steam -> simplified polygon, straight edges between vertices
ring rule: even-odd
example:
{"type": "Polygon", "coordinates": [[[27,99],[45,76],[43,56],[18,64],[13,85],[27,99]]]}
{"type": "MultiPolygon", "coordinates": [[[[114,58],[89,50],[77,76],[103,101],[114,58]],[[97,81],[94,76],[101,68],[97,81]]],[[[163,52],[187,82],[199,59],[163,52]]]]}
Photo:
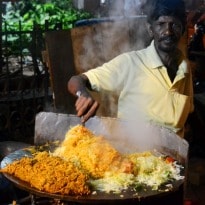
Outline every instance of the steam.
{"type": "Polygon", "coordinates": [[[86,123],[86,127],[90,129],[97,135],[101,135],[107,138],[112,145],[119,151],[122,153],[130,153],[148,151],[152,151],[157,153],[163,153],[173,157],[178,160],[185,160],[187,156],[188,150],[188,143],[184,140],[168,129],[157,125],[151,122],[147,124],[138,117],[137,116],[135,121],[125,121],[117,119],[109,118],[103,118],[93,117],[86,123]]]}
{"type": "MultiPolygon", "coordinates": [[[[95,19],[88,20],[88,24],[93,24],[92,26],[84,27],[80,27],[76,29],[73,38],[74,49],[76,50],[75,55],[75,63],[78,73],[80,73],[95,67],[99,66],[115,57],[120,54],[128,51],[141,49],[147,46],[150,41],[146,26],[146,17],[143,13],[142,8],[145,0],[126,0],[123,5],[122,1],[110,1],[108,16],[95,19]],[[78,46],[81,45],[81,48],[78,46]],[[98,23],[94,23],[97,21],[98,23]]],[[[103,2],[106,4],[107,0],[103,2]]]]}
{"type": "Polygon", "coordinates": [[[144,0],[128,0],[124,1],[124,15],[129,17],[130,16],[140,15],[144,15],[143,10],[144,9],[142,9],[145,2],[144,0]]]}
{"type": "MultiPolygon", "coordinates": [[[[118,1],[111,1],[114,2],[110,6],[109,15],[99,19],[99,23],[88,26],[76,28],[74,31],[73,40],[73,44],[76,68],[78,73],[84,72],[90,69],[95,68],[112,59],[116,56],[122,53],[145,48],[150,42],[150,37],[147,31],[146,22],[146,16],[142,13],[143,0],[126,0],[123,5],[118,1]]],[[[153,131],[148,131],[146,125],[142,124],[142,118],[139,113],[135,122],[131,125],[123,127],[123,129],[118,128],[114,131],[112,130],[116,135],[115,142],[120,142],[116,139],[123,134],[124,140],[120,140],[122,149],[126,147],[130,149],[127,145],[140,144],[140,148],[144,148],[150,145],[150,137],[153,133],[153,131]],[[135,138],[136,134],[136,128],[139,136],[143,136],[142,138],[135,138]],[[148,139],[144,136],[149,136],[148,139]],[[116,133],[118,129],[119,133],[116,133]]],[[[92,94],[100,103],[100,107],[97,113],[98,116],[117,117],[117,96],[113,93],[109,93],[105,91],[100,93],[100,95],[92,94]]],[[[106,132],[107,126],[103,132],[106,132]]],[[[131,150],[136,148],[135,145],[131,150]]],[[[109,128],[107,132],[111,132],[109,128]]]]}
{"type": "MultiPolygon", "coordinates": [[[[113,2],[110,6],[109,12],[109,16],[93,20],[94,22],[97,20],[100,22],[91,26],[87,26],[75,28],[72,36],[73,40],[74,57],[75,65],[77,73],[81,73],[93,68],[95,68],[112,59],[118,55],[122,53],[141,49],[147,46],[150,42],[150,37],[147,31],[146,22],[146,17],[147,16],[143,15],[141,7],[144,2],[143,0],[127,0],[123,2],[125,4],[119,3],[123,1],[109,1],[113,2]]],[[[117,109],[117,103],[116,96],[112,93],[103,92],[96,98],[100,99],[101,105],[97,115],[104,116],[108,116],[115,117],[117,109]]],[[[93,21],[89,19],[88,23],[90,24],[93,21]]],[[[104,3],[106,4],[106,0],[104,3]]]]}
{"type": "MultiPolygon", "coordinates": [[[[73,45],[75,59],[75,64],[77,72],[83,72],[101,65],[121,53],[140,49],[145,47],[149,44],[150,40],[145,24],[146,20],[146,16],[143,15],[141,7],[144,2],[143,0],[125,0],[123,6],[117,1],[113,4],[108,17],[103,19],[108,21],[91,26],[77,28],[72,31],[73,45]]],[[[153,147],[156,148],[165,147],[169,148],[175,152],[186,156],[187,152],[187,144],[177,136],[167,130],[155,127],[150,124],[143,123],[139,114],[134,122],[121,122],[113,120],[113,118],[91,118],[86,124],[87,127],[96,132],[96,134],[101,134],[109,137],[109,138],[117,148],[123,152],[130,152],[148,150],[153,147]]],[[[66,131],[67,126],[72,124],[71,116],[68,120],[66,115],[63,119],[51,113],[52,116],[38,123],[41,129],[39,129],[41,133],[45,132],[45,126],[48,124],[47,119],[54,126],[45,133],[48,137],[58,138],[65,135],[56,131],[61,130],[66,131]],[[55,133],[48,133],[52,131],[55,133]]],[[[116,109],[117,105],[115,96],[110,93],[103,93],[100,97],[102,102],[101,109],[97,114],[101,116],[115,116],[116,109]]],[[[74,123],[80,123],[75,121],[74,121],[74,123]]]]}

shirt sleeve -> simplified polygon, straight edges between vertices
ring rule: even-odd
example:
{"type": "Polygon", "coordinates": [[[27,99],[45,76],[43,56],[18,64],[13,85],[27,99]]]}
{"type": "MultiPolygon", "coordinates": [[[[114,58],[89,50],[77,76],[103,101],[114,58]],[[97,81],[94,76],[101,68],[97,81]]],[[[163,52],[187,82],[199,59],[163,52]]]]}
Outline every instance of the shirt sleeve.
{"type": "Polygon", "coordinates": [[[93,90],[98,91],[104,90],[114,92],[118,92],[123,88],[124,82],[129,72],[129,64],[130,58],[129,60],[129,55],[125,54],[121,54],[110,61],[106,63],[99,67],[90,70],[84,73],[88,78],[90,82],[91,86],[93,90]]]}

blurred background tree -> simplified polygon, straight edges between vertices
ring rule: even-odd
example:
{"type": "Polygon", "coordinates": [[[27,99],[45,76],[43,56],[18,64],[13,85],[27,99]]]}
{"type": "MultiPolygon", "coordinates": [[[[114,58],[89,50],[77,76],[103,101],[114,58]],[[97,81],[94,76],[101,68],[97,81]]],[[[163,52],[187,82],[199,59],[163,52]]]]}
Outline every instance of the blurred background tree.
{"type": "Polygon", "coordinates": [[[76,21],[93,17],[90,13],[75,8],[72,3],[72,0],[12,0],[14,1],[5,2],[5,8],[3,13],[2,11],[2,30],[4,34],[2,37],[2,48],[4,51],[4,58],[13,55],[17,56],[22,55],[31,55],[36,66],[37,68],[37,59],[41,58],[41,53],[44,48],[44,37],[45,31],[52,30],[66,29],[70,29],[74,27],[76,21]]]}
{"type": "Polygon", "coordinates": [[[64,29],[72,28],[75,21],[91,17],[91,15],[87,12],[74,8],[71,0],[34,0],[22,0],[18,1],[8,2],[6,6],[6,10],[4,16],[3,14],[3,19],[11,30],[16,30],[19,26],[19,20],[22,26],[22,30],[27,30],[32,28],[34,22],[39,25],[44,25],[45,21],[49,21],[50,29],[54,29],[56,24],[57,23],[61,22],[64,29]]]}

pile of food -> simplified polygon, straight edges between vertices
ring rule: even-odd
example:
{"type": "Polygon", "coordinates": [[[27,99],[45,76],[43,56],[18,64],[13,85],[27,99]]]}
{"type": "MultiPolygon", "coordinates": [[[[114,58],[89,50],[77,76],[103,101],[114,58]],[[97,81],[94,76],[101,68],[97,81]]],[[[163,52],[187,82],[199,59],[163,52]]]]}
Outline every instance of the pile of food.
{"type": "Polygon", "coordinates": [[[78,167],[86,172],[92,178],[102,178],[106,172],[131,172],[132,166],[132,162],[128,158],[124,156],[120,153],[102,136],[95,136],[94,133],[89,130],[83,126],[79,125],[74,127],[69,131],[67,132],[64,140],[60,146],[53,152],[54,156],[58,156],[67,161],[71,161],[78,167]]]}
{"type": "Polygon", "coordinates": [[[56,193],[72,195],[82,195],[89,194],[90,190],[87,183],[88,178],[87,175],[73,165],[73,163],[68,162],[58,157],[53,156],[44,150],[43,152],[38,152],[32,157],[24,157],[19,160],[17,160],[3,168],[1,171],[13,175],[18,178],[29,183],[31,186],[43,191],[51,193],[56,193]]]}
{"type": "Polygon", "coordinates": [[[0,171],[14,176],[28,183],[33,187],[45,192],[52,193],[72,195],[88,195],[97,191],[109,193],[119,193],[130,188],[135,189],[140,186],[148,186],[154,190],[158,190],[163,185],[167,185],[167,189],[171,189],[171,182],[175,180],[181,180],[185,177],[181,175],[181,170],[184,168],[171,158],[163,155],[157,156],[149,151],[140,153],[124,154],[119,152],[102,136],[97,136],[84,126],[78,125],[71,128],[66,134],[64,141],[52,152],[46,151],[39,151],[34,153],[32,157],[24,157],[9,164],[0,170],[0,171]]]}

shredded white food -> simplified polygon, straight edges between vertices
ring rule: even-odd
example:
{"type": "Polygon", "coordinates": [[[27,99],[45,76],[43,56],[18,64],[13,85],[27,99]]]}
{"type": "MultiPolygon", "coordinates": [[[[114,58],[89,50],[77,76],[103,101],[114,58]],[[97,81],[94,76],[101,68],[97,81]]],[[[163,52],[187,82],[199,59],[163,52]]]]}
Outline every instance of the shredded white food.
{"type": "Polygon", "coordinates": [[[95,190],[104,192],[109,193],[111,192],[116,193],[120,193],[124,190],[129,189],[127,188],[131,186],[136,182],[136,178],[133,174],[123,173],[115,173],[107,172],[104,177],[96,180],[89,180],[89,182],[93,188],[95,190]]]}
{"type": "Polygon", "coordinates": [[[180,180],[184,179],[184,176],[180,175],[181,171],[183,167],[175,162],[169,164],[163,157],[155,156],[149,152],[145,152],[143,153],[138,153],[132,154],[131,158],[134,164],[134,168],[135,172],[131,174],[123,173],[106,173],[104,177],[100,179],[96,180],[91,180],[89,181],[92,186],[94,190],[96,190],[108,193],[112,192],[119,193],[131,187],[135,188],[141,185],[145,185],[151,187],[152,190],[158,190],[160,186],[167,183],[167,189],[171,189],[173,187],[168,183],[174,180],[180,180]]]}
{"type": "Polygon", "coordinates": [[[174,162],[172,163],[168,163],[161,157],[157,157],[153,155],[148,156],[135,158],[137,159],[136,160],[135,167],[136,165],[138,169],[138,173],[136,176],[137,183],[138,182],[142,184],[145,184],[152,187],[152,189],[157,190],[159,186],[170,181],[183,179],[185,177],[180,175],[181,169],[182,167],[178,165],[174,162]]]}

